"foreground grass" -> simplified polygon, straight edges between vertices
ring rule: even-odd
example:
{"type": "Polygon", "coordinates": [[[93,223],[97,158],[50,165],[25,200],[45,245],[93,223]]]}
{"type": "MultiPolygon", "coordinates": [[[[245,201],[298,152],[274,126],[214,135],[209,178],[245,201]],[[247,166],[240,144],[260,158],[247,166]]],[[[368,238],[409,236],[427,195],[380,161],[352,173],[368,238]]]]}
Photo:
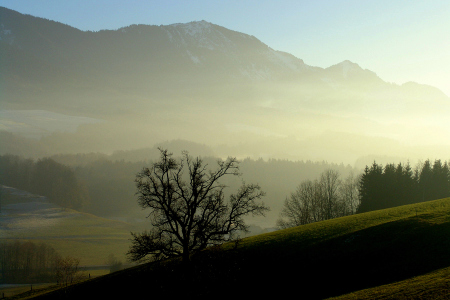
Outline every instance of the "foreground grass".
{"type": "MultiPolygon", "coordinates": [[[[232,295],[237,292],[240,297],[285,296],[293,295],[298,298],[315,299],[322,299],[344,295],[358,291],[400,282],[438,270],[450,267],[450,198],[361,214],[264,234],[243,239],[237,244],[232,243],[204,251],[192,257],[192,263],[187,266],[173,260],[158,264],[147,264],[94,279],[68,289],[41,296],[40,299],[77,299],[86,295],[94,297],[120,297],[131,298],[146,294],[156,297],[216,297],[220,295],[232,295]]],[[[428,294],[426,299],[434,299],[428,294]]],[[[436,288],[442,292],[442,286],[436,288]]]]}
{"type": "Polygon", "coordinates": [[[0,288],[0,296],[6,299],[27,299],[59,289],[60,287],[55,284],[47,283],[49,284],[29,285],[23,285],[15,287],[0,288]]]}
{"type": "Polygon", "coordinates": [[[398,282],[368,289],[363,290],[348,294],[339,297],[329,298],[329,300],[357,300],[394,299],[450,299],[450,268],[445,268],[427,274],[398,282]]]}
{"type": "MultiPolygon", "coordinates": [[[[20,300],[28,299],[51,292],[57,290],[61,289],[62,287],[56,283],[41,283],[37,284],[24,284],[0,286],[0,299],[22,299],[20,300]]],[[[94,278],[105,275],[111,272],[108,270],[92,270],[88,271],[80,271],[78,276],[82,282],[90,279],[88,278],[94,278]]]]}

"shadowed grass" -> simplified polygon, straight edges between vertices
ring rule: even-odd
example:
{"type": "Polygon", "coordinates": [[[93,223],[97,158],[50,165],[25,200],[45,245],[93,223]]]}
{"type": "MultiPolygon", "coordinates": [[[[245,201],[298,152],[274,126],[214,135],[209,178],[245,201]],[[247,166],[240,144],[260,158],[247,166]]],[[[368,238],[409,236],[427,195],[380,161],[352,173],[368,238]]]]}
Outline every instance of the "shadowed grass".
{"type": "Polygon", "coordinates": [[[339,300],[357,300],[393,299],[450,299],[450,268],[445,268],[420,276],[394,283],[363,290],[338,297],[330,298],[328,299],[339,300]]]}

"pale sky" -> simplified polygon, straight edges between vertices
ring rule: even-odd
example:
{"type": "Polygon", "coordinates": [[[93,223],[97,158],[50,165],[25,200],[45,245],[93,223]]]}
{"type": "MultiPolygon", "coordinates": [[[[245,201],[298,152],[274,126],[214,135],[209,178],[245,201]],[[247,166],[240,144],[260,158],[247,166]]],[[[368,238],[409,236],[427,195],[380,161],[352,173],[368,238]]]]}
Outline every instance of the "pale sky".
{"type": "Polygon", "coordinates": [[[444,0],[291,0],[238,0],[221,1],[203,0],[139,0],[0,0],[0,5],[19,12],[64,23],[82,30],[116,29],[133,24],[162,25],[204,20],[224,27],[254,36],[272,48],[290,53],[303,60],[306,64],[325,68],[345,60],[349,60],[378,74],[383,80],[399,84],[412,81],[437,87],[450,96],[450,0],[444,0]]]}

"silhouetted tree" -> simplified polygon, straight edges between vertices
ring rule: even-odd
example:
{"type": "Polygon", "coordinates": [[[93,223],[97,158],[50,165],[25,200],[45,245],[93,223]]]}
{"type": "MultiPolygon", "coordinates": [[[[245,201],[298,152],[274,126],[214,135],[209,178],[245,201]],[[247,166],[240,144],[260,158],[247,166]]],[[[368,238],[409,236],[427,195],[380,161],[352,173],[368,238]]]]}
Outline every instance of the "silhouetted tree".
{"type": "Polygon", "coordinates": [[[329,169],[322,173],[320,181],[322,188],[323,193],[323,198],[325,210],[325,214],[324,219],[326,220],[331,219],[338,216],[338,209],[336,209],[339,204],[339,197],[338,193],[340,184],[339,173],[333,170],[329,169]]]}
{"type": "Polygon", "coordinates": [[[215,245],[233,239],[237,231],[247,231],[248,227],[245,223],[243,217],[249,214],[256,215],[262,215],[269,209],[263,204],[256,201],[265,195],[257,184],[243,184],[236,193],[229,196],[229,201],[225,201],[224,191],[226,186],[218,182],[221,178],[227,175],[238,176],[238,161],[234,158],[229,158],[225,161],[219,160],[217,170],[209,170],[200,158],[192,158],[185,151],[179,161],[175,160],[167,150],[160,149],[160,159],[149,168],[144,168],[136,177],[138,200],[141,207],[150,209],[151,230],[140,234],[132,233],[132,245],[128,253],[131,260],[136,261],[144,259],[151,255],[156,259],[160,259],[177,256],[181,256],[184,262],[190,261],[190,255],[211,245],[215,245]]]}
{"type": "Polygon", "coordinates": [[[340,191],[339,191],[342,203],[342,207],[343,211],[342,211],[341,215],[350,215],[355,213],[359,207],[360,203],[358,185],[359,180],[359,176],[356,176],[351,172],[345,180],[341,182],[340,191]]]}
{"type": "Polygon", "coordinates": [[[432,187],[428,197],[431,199],[439,199],[444,198],[450,196],[450,174],[447,162],[442,163],[441,160],[435,160],[432,170],[432,182],[431,180],[432,187]]]}
{"type": "Polygon", "coordinates": [[[320,176],[320,180],[306,180],[300,183],[295,192],[291,193],[290,197],[285,200],[284,206],[277,221],[277,227],[282,228],[287,228],[335,218],[356,213],[358,194],[354,177],[351,174],[343,183],[340,179],[339,172],[329,169],[323,172],[320,176]]]}
{"type": "Polygon", "coordinates": [[[366,166],[362,175],[359,182],[359,187],[360,205],[357,212],[362,212],[374,210],[381,208],[380,199],[384,199],[381,195],[382,188],[383,182],[382,184],[383,167],[374,162],[370,168],[366,166]]]}
{"type": "Polygon", "coordinates": [[[121,270],[123,268],[123,264],[114,254],[110,254],[107,259],[106,264],[109,266],[110,270],[110,274],[111,273],[121,270]]]}
{"type": "Polygon", "coordinates": [[[288,228],[311,223],[321,220],[321,211],[320,198],[321,196],[320,185],[318,181],[305,180],[299,184],[295,192],[291,193],[290,197],[285,200],[284,206],[280,214],[280,217],[277,221],[277,227],[282,228],[288,228]]]}
{"type": "Polygon", "coordinates": [[[437,159],[432,166],[431,161],[427,160],[425,162],[417,166],[414,172],[408,163],[404,167],[401,163],[396,166],[393,164],[387,164],[384,168],[374,162],[370,168],[366,167],[359,181],[359,191],[361,204],[358,211],[363,212],[409,204],[449,197],[450,195],[450,174],[448,164],[437,159]]]}
{"type": "Polygon", "coordinates": [[[70,256],[65,257],[58,257],[56,264],[56,274],[57,282],[61,285],[67,286],[81,279],[81,274],[79,268],[80,259],[70,256]]]}

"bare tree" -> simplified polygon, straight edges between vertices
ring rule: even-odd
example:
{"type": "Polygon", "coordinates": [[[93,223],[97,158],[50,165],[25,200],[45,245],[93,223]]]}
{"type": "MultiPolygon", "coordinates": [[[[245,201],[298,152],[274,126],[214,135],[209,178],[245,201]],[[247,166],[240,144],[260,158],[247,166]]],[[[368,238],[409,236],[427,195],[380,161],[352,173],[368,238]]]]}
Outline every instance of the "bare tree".
{"type": "Polygon", "coordinates": [[[107,259],[106,264],[109,266],[110,270],[110,274],[111,273],[121,270],[123,268],[123,264],[114,254],[110,254],[107,259]]]}
{"type": "Polygon", "coordinates": [[[282,229],[330,219],[355,213],[359,202],[357,186],[357,180],[351,174],[343,183],[338,172],[333,170],[326,170],[321,175],[319,180],[307,180],[300,183],[295,192],[291,194],[290,198],[286,199],[284,206],[277,221],[277,227],[282,229]]]}
{"type": "Polygon", "coordinates": [[[79,267],[80,260],[70,256],[64,257],[66,258],[61,257],[57,259],[56,268],[56,277],[59,284],[67,286],[77,281],[81,278],[79,267]]]}
{"type": "Polygon", "coordinates": [[[340,187],[340,193],[342,201],[342,215],[348,215],[356,213],[357,209],[360,205],[359,192],[358,188],[359,176],[356,176],[351,172],[348,177],[343,181],[340,187]]]}
{"type": "Polygon", "coordinates": [[[243,183],[236,193],[229,196],[229,201],[225,201],[224,191],[226,187],[218,181],[226,175],[239,176],[238,161],[234,158],[229,158],[225,161],[219,160],[216,171],[209,170],[200,158],[191,158],[186,151],[178,162],[166,149],[160,149],[160,160],[153,164],[151,168],[144,168],[136,177],[138,200],[140,207],[150,209],[149,217],[153,228],[140,234],[132,233],[132,243],[128,255],[133,262],[146,259],[150,256],[154,259],[161,259],[170,257],[181,256],[184,262],[190,261],[190,255],[209,246],[219,244],[233,239],[238,231],[248,231],[248,226],[246,226],[243,217],[250,214],[255,215],[263,215],[269,209],[262,203],[258,202],[265,194],[257,184],[247,184],[243,183]]]}
{"type": "Polygon", "coordinates": [[[300,183],[295,192],[291,193],[290,197],[285,200],[284,208],[281,212],[281,217],[277,221],[277,226],[280,228],[288,228],[315,222],[321,219],[322,212],[321,211],[321,188],[318,181],[307,180],[300,183]]]}
{"type": "Polygon", "coordinates": [[[339,192],[338,194],[340,184],[339,173],[336,171],[329,169],[321,173],[321,179],[320,181],[322,186],[323,192],[323,198],[325,211],[324,220],[331,219],[338,216],[338,211],[337,207],[339,204],[339,192]]]}

